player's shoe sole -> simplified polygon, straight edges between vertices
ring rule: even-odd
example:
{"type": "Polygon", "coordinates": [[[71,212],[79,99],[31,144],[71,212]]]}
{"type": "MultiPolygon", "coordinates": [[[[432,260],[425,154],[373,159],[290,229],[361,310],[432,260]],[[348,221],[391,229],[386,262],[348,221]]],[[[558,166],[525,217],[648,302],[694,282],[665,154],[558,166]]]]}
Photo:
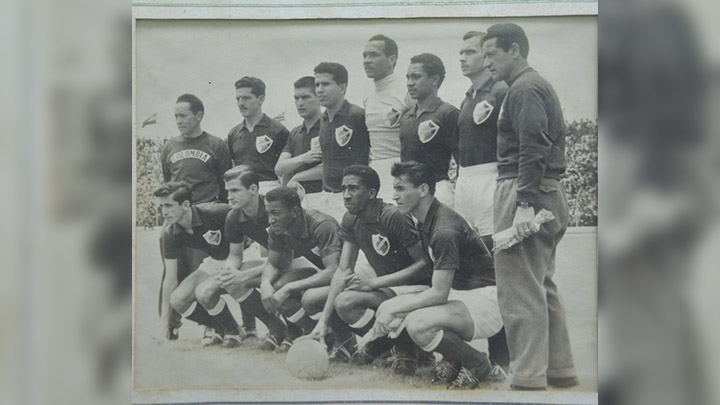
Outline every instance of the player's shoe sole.
{"type": "Polygon", "coordinates": [[[579,385],[579,381],[578,381],[577,377],[573,376],[574,377],[557,378],[553,378],[547,377],[547,384],[552,387],[557,388],[570,388],[579,385]]]}

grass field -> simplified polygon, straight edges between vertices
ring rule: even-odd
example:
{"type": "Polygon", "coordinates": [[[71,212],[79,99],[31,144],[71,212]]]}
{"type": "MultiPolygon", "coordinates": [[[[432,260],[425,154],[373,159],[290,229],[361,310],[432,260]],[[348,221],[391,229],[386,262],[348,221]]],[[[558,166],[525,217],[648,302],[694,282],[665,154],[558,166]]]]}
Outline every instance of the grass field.
{"type": "MultiPolygon", "coordinates": [[[[135,268],[134,347],[134,389],[139,390],[193,389],[276,389],[357,388],[394,389],[414,388],[445,389],[431,385],[423,377],[398,377],[387,369],[371,366],[331,365],[330,377],[322,381],[303,381],[294,379],[284,370],[284,356],[262,352],[256,348],[261,342],[250,342],[236,349],[202,348],[199,343],[203,329],[187,320],[180,330],[180,339],[172,342],[164,341],[157,312],[157,304],[162,268],[158,246],[159,229],[145,230],[138,228],[136,232],[135,268]]],[[[576,366],[581,385],[573,391],[597,391],[597,309],[596,234],[594,228],[568,232],[560,245],[557,256],[556,280],[565,303],[576,366]]],[[[507,389],[506,385],[484,383],[481,389],[494,391],[507,389]]],[[[233,302],[231,308],[239,319],[239,307],[233,302]]],[[[261,335],[266,331],[258,320],[258,328],[261,335]]],[[[478,347],[483,348],[486,342],[477,342],[478,347]]]]}

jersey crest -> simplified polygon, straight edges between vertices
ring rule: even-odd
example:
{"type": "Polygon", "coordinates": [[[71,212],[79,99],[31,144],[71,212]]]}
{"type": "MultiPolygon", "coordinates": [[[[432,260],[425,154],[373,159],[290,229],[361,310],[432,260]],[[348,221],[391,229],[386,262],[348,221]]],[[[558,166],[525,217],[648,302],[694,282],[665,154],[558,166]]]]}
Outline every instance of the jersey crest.
{"type": "Polygon", "coordinates": [[[273,144],[274,142],[272,138],[271,138],[267,135],[261,135],[263,136],[258,136],[256,139],[256,148],[258,152],[262,154],[263,153],[267,152],[273,144]]]}
{"type": "Polygon", "coordinates": [[[218,246],[221,242],[222,236],[220,230],[208,230],[204,235],[203,233],[203,238],[211,245],[218,246]]]}
{"type": "Polygon", "coordinates": [[[335,129],[335,137],[336,141],[339,146],[343,147],[347,145],[351,139],[353,134],[353,130],[345,125],[342,126],[335,129]]]}
{"type": "Polygon", "coordinates": [[[495,107],[486,100],[481,101],[483,102],[477,104],[474,109],[473,114],[473,119],[476,124],[479,125],[486,121],[490,116],[495,107]]]}
{"type": "Polygon", "coordinates": [[[320,151],[321,149],[319,138],[318,135],[310,140],[310,149],[314,151],[320,151]]]}
{"type": "Polygon", "coordinates": [[[418,137],[422,143],[427,143],[431,141],[435,136],[441,127],[432,120],[427,120],[420,123],[418,129],[418,137]]]}
{"type": "Polygon", "coordinates": [[[379,234],[373,234],[371,237],[373,247],[377,254],[382,256],[386,256],[390,249],[390,243],[387,237],[379,234]]]}
{"type": "Polygon", "coordinates": [[[398,110],[393,106],[389,106],[383,110],[384,123],[389,127],[394,127],[399,124],[399,120],[401,115],[399,110],[398,110]]]}

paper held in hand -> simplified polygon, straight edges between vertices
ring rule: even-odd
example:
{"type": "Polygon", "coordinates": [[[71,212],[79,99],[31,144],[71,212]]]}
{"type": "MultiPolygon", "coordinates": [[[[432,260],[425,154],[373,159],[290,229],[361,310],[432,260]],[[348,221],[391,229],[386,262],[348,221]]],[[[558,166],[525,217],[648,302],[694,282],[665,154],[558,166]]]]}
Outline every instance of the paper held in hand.
{"type": "MultiPolygon", "coordinates": [[[[524,238],[518,235],[516,227],[513,226],[500,232],[493,234],[492,237],[494,244],[494,251],[506,249],[522,241],[524,238]]],[[[554,215],[550,211],[543,209],[537,213],[532,222],[535,226],[532,229],[532,233],[536,233],[540,230],[540,226],[545,223],[555,219],[554,215]]]]}

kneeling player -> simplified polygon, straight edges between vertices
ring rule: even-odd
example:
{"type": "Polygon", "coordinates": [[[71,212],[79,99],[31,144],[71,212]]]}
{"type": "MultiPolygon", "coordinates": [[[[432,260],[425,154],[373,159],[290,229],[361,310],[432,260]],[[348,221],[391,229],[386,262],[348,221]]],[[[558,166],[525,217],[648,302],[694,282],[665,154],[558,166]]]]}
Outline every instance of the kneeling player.
{"type": "MultiPolygon", "coordinates": [[[[307,313],[313,314],[323,310],[312,336],[316,339],[326,335],[326,325],[332,329],[336,341],[335,355],[348,361],[354,351],[354,333],[364,335],[373,327],[375,311],[384,300],[403,294],[417,293],[428,288],[431,273],[430,262],[418,231],[409,215],[400,211],[396,206],[385,203],[376,197],[381,184],[378,175],[370,166],[354,165],[344,169],[342,184],[344,204],[348,211],[344,216],[340,230],[340,235],[343,245],[339,269],[334,275],[330,286],[309,290],[303,295],[303,306],[307,313]],[[370,268],[358,268],[357,258],[360,250],[364,253],[370,268]]],[[[396,344],[397,359],[393,368],[398,374],[413,375],[417,368],[417,347],[405,333],[396,344]]],[[[355,357],[367,362],[392,347],[393,341],[384,337],[364,346],[364,350],[355,357]]]]}
{"type": "Polygon", "coordinates": [[[503,325],[497,301],[493,259],[477,234],[461,216],[434,198],[435,178],[427,165],[410,161],[394,165],[392,170],[395,192],[394,198],[402,211],[411,213],[416,219],[424,242],[429,249],[434,268],[431,288],[419,294],[396,297],[383,303],[378,310],[376,322],[383,328],[389,328],[396,318],[404,318],[406,328],[414,342],[424,350],[440,352],[444,359],[432,369],[434,380],[456,388],[476,388],[481,381],[488,379],[504,379],[504,374],[499,366],[493,367],[486,354],[473,348],[467,342],[491,337],[500,331],[503,325]]]}
{"type": "MultiPolygon", "coordinates": [[[[224,175],[225,184],[232,209],[228,214],[225,225],[225,234],[230,246],[226,265],[217,277],[206,279],[196,290],[197,299],[209,311],[217,310],[226,304],[219,296],[227,291],[239,304],[244,311],[258,318],[268,327],[269,333],[260,348],[268,351],[275,350],[278,346],[278,342],[283,342],[286,337],[286,326],[279,318],[267,312],[261,302],[260,293],[254,288],[259,286],[265,259],[244,260],[244,242],[246,237],[256,242],[266,249],[268,245],[268,221],[263,197],[258,193],[260,177],[247,166],[240,165],[228,170],[224,175]]],[[[234,347],[241,343],[240,339],[230,341],[228,344],[234,347]]]]}
{"type": "Polygon", "coordinates": [[[279,187],[268,192],[265,196],[265,201],[269,224],[268,241],[268,258],[262,273],[261,292],[263,303],[270,312],[277,310],[284,316],[287,322],[302,329],[304,335],[313,330],[315,323],[305,312],[301,306],[301,296],[307,289],[328,285],[338,265],[341,248],[337,221],[327,214],[314,210],[302,209],[299,197],[295,191],[287,187],[279,187]],[[292,265],[295,252],[305,255],[315,253],[322,258],[322,271],[315,267],[298,269],[292,265]]]}
{"type": "Polygon", "coordinates": [[[204,281],[216,275],[224,265],[224,261],[228,255],[229,244],[223,234],[225,219],[231,208],[227,203],[203,203],[192,205],[190,186],[184,182],[169,182],[158,187],[154,192],[159,201],[166,223],[161,239],[166,271],[162,284],[162,293],[161,309],[163,330],[167,331],[170,326],[171,307],[186,318],[206,327],[202,343],[205,346],[223,343],[229,345],[239,333],[238,325],[226,305],[209,311],[196,303],[196,289],[204,281]],[[193,248],[206,252],[210,256],[205,258],[198,268],[178,284],[178,258],[183,247],[193,248]]]}

